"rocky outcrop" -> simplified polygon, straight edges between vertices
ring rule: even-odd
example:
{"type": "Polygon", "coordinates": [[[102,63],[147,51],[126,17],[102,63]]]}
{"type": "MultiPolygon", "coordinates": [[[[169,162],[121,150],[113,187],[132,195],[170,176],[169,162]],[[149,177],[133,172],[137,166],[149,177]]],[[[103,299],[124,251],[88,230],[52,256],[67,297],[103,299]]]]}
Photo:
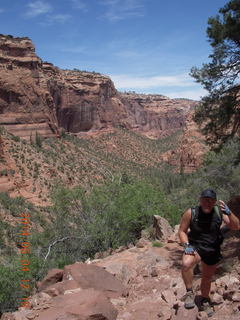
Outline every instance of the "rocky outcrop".
{"type": "Polygon", "coordinates": [[[153,227],[155,231],[154,234],[156,239],[162,240],[166,240],[169,236],[170,235],[171,235],[173,230],[172,229],[167,220],[162,217],[158,215],[154,215],[153,218],[153,227]]]}
{"type": "Polygon", "coordinates": [[[117,92],[112,81],[109,77],[96,73],[85,72],[77,70],[61,70],[50,63],[44,62],[36,55],[34,46],[29,38],[14,38],[10,36],[0,35],[0,124],[12,133],[26,139],[37,132],[44,137],[58,135],[61,129],[77,134],[83,132],[96,131],[107,128],[120,126],[144,134],[149,137],[154,138],[164,137],[183,127],[188,112],[194,105],[193,101],[181,99],[172,99],[159,95],[151,95],[125,94],[117,92]]]}
{"type": "MultiPolygon", "coordinates": [[[[36,56],[34,47],[30,39],[26,38],[16,38],[1,35],[0,40],[0,125],[4,126],[8,131],[16,135],[24,138],[28,138],[37,131],[44,137],[49,136],[57,133],[57,120],[56,122],[53,100],[48,89],[48,80],[44,75],[44,65],[39,57],[36,56]]],[[[57,73],[58,68],[55,68],[57,73]]]]}
{"type": "Polygon", "coordinates": [[[204,136],[201,133],[195,122],[193,120],[193,109],[191,109],[186,118],[183,128],[183,133],[179,147],[175,150],[170,150],[162,155],[162,159],[166,162],[174,166],[178,172],[185,173],[189,173],[194,171],[201,166],[204,154],[209,150],[209,146],[206,145],[204,136]]]}
{"type": "MultiPolygon", "coordinates": [[[[207,319],[206,313],[198,311],[200,299],[200,278],[196,275],[193,288],[196,295],[196,307],[190,310],[185,309],[182,300],[185,290],[181,275],[181,264],[182,248],[178,243],[178,239],[169,242],[171,234],[161,247],[153,246],[151,241],[145,239],[140,246],[133,246],[119,250],[112,250],[110,255],[102,259],[88,260],[84,263],[77,263],[67,266],[63,270],[57,269],[51,270],[38,286],[38,292],[29,299],[29,308],[20,308],[17,312],[3,314],[1,320],[33,319],[50,320],[64,319],[69,320],[78,319],[89,320],[93,319],[102,320],[158,320],[207,319]]],[[[239,235],[235,235],[225,241],[223,249],[224,259],[218,267],[211,289],[211,299],[213,303],[215,312],[212,318],[213,320],[226,319],[239,320],[240,302],[239,280],[240,272],[238,257],[238,249],[239,235]]]]}
{"type": "Polygon", "coordinates": [[[111,298],[117,298],[128,295],[126,289],[120,281],[110,273],[103,268],[95,265],[90,265],[83,263],[75,263],[64,268],[64,270],[56,269],[50,271],[40,284],[38,282],[38,293],[33,296],[29,299],[27,308],[21,306],[20,311],[10,314],[3,315],[1,319],[21,319],[23,320],[36,318],[40,320],[53,320],[62,319],[71,320],[75,319],[88,320],[94,319],[99,320],[116,320],[118,312],[110,301],[111,298]]]}

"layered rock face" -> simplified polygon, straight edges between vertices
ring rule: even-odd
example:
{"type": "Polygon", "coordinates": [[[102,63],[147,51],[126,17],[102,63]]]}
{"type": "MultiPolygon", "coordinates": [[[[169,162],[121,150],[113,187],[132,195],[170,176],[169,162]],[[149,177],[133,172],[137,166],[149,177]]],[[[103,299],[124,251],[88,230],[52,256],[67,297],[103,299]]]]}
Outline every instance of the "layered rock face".
{"type": "Polygon", "coordinates": [[[193,110],[190,110],[186,118],[185,124],[183,129],[183,133],[180,145],[176,150],[170,150],[162,155],[162,159],[175,167],[178,172],[189,173],[194,171],[201,166],[203,157],[206,152],[209,151],[209,147],[205,143],[204,137],[198,129],[196,124],[193,120],[193,110]]]}
{"type": "Polygon", "coordinates": [[[168,97],[161,95],[151,95],[128,93],[121,93],[120,96],[121,100],[126,107],[127,105],[128,121],[131,125],[132,129],[140,133],[143,133],[150,138],[161,138],[169,135],[184,127],[186,120],[188,114],[196,104],[197,102],[186,99],[169,99],[168,97]]]}
{"type": "Polygon", "coordinates": [[[95,73],[83,72],[76,70],[61,70],[49,63],[43,62],[35,53],[35,48],[29,38],[14,38],[10,36],[0,35],[0,123],[10,132],[23,138],[28,138],[38,132],[41,136],[46,137],[59,134],[60,128],[76,134],[84,132],[94,131],[119,126],[142,133],[151,138],[157,138],[167,136],[183,126],[189,109],[194,105],[194,101],[178,99],[173,100],[160,95],[149,95],[125,94],[117,92],[112,81],[109,77],[95,73]]]}
{"type": "Polygon", "coordinates": [[[23,138],[28,137],[37,131],[43,136],[50,136],[57,131],[57,120],[55,117],[54,104],[48,88],[48,80],[44,75],[44,65],[41,60],[36,56],[34,47],[30,39],[26,38],[14,38],[7,36],[0,36],[0,125],[4,125],[8,131],[23,138]]]}

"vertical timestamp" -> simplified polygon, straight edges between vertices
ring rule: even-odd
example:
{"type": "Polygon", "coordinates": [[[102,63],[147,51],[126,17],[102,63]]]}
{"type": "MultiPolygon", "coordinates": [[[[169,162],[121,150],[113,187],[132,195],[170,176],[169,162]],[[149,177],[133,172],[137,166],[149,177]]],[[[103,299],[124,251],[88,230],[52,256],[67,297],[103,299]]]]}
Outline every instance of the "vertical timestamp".
{"type": "Polygon", "coordinates": [[[20,233],[21,238],[20,249],[20,267],[23,274],[22,278],[20,280],[20,286],[23,292],[23,296],[21,297],[20,298],[20,307],[29,308],[27,307],[30,307],[29,297],[30,299],[29,293],[31,288],[30,271],[31,262],[29,257],[31,253],[31,244],[29,240],[30,233],[31,229],[31,226],[30,213],[24,213],[24,212],[20,214],[20,226],[21,224],[20,233]]]}

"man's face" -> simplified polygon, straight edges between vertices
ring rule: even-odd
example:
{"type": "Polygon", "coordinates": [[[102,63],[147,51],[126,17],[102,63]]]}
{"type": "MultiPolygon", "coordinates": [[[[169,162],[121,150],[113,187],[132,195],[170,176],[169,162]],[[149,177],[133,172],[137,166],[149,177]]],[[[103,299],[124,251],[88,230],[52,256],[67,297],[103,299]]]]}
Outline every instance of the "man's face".
{"type": "Polygon", "coordinates": [[[204,197],[201,197],[200,200],[200,205],[203,211],[203,212],[208,213],[210,213],[215,205],[216,203],[216,199],[204,197]]]}

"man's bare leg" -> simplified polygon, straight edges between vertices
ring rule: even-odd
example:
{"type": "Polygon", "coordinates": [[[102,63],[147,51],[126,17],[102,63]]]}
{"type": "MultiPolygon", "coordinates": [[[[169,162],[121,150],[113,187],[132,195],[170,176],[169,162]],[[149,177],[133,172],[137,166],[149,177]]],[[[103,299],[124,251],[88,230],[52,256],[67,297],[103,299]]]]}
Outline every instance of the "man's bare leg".
{"type": "Polygon", "coordinates": [[[184,301],[184,305],[186,309],[190,309],[195,307],[194,296],[193,289],[192,291],[193,277],[193,271],[194,267],[201,259],[198,253],[194,252],[194,254],[184,254],[182,260],[182,277],[186,287],[187,293],[183,296],[182,301],[184,301]]]}
{"type": "Polygon", "coordinates": [[[186,289],[190,289],[192,288],[193,280],[193,270],[196,264],[201,261],[201,259],[198,253],[194,252],[196,253],[193,255],[189,255],[183,254],[182,263],[182,277],[186,287],[186,289]]]}
{"type": "Polygon", "coordinates": [[[201,286],[201,290],[202,298],[200,310],[205,311],[210,318],[214,313],[214,311],[211,305],[211,303],[209,297],[211,285],[211,281],[212,277],[216,270],[217,264],[213,265],[208,265],[203,262],[202,263],[202,271],[201,286]]]}
{"type": "Polygon", "coordinates": [[[209,265],[205,264],[202,260],[202,269],[201,286],[201,293],[203,298],[209,298],[209,296],[211,285],[211,281],[212,277],[214,274],[216,270],[217,266],[217,264],[213,265],[209,265]]]}

